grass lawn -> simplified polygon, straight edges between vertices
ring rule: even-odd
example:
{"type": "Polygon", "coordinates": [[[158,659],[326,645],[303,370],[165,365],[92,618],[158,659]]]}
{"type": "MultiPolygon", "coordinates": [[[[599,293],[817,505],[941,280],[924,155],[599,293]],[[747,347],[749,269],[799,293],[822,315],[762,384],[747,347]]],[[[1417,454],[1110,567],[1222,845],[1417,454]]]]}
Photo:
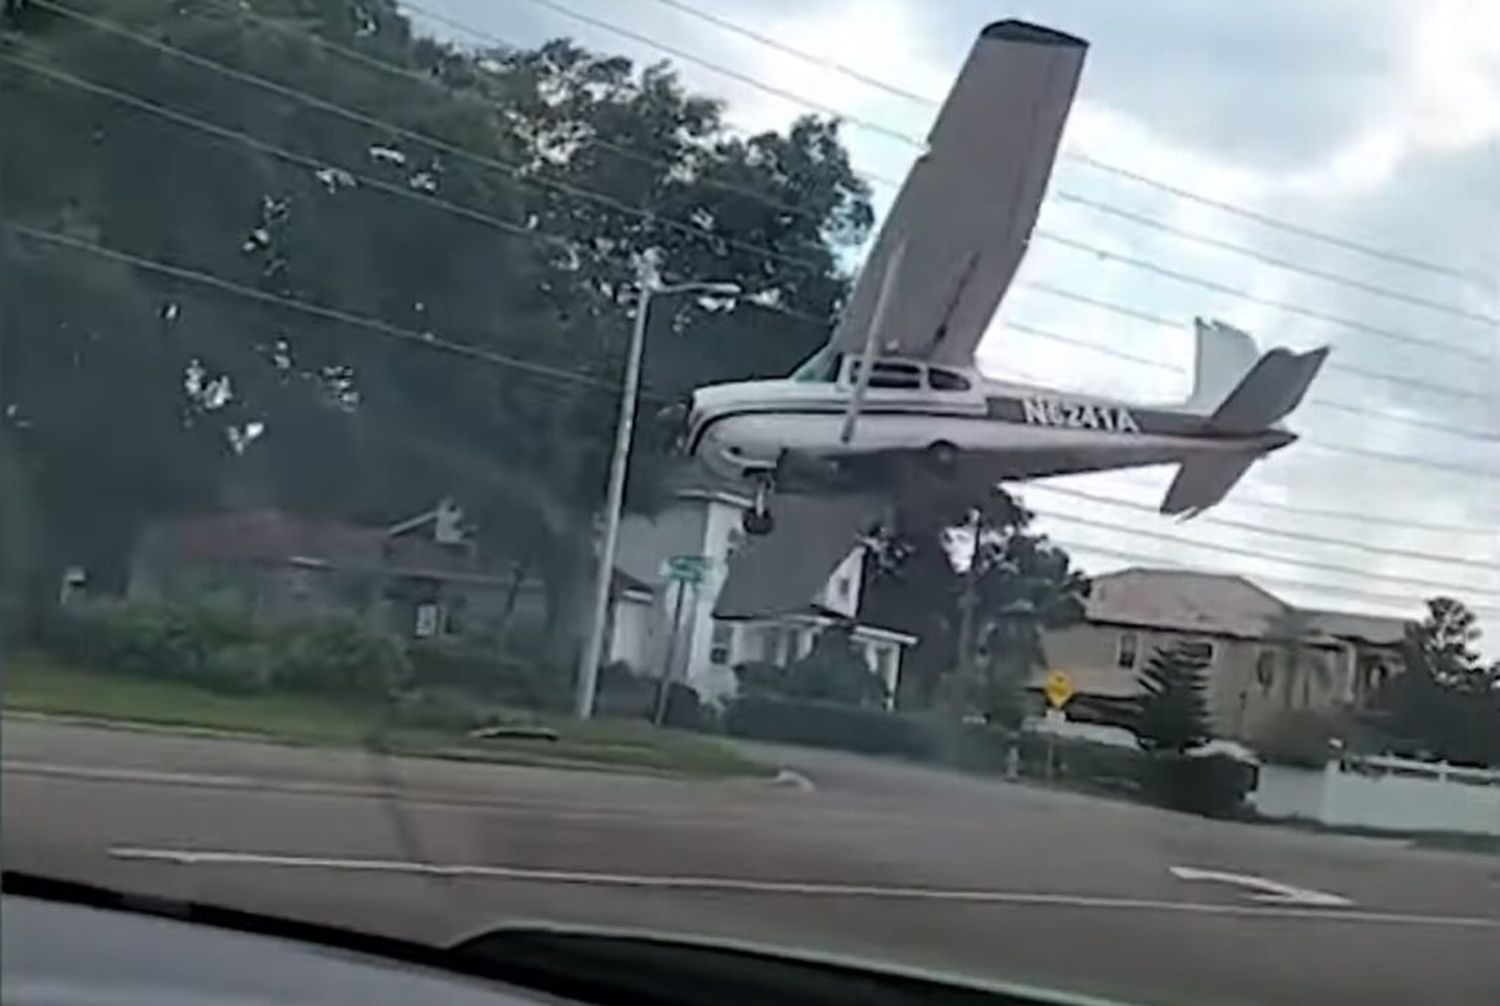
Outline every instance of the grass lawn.
{"type": "Polygon", "coordinates": [[[5,710],[77,716],[117,722],[250,733],[284,741],[341,746],[361,746],[378,730],[384,746],[397,753],[446,756],[513,763],[643,770],[704,777],[765,774],[766,768],[711,737],[681,731],[657,729],[643,722],[600,720],[585,722],[545,714],[516,713],[516,719],[551,727],[559,735],[555,741],[520,739],[475,740],[457,732],[387,726],[385,706],[277,692],[238,696],[215,692],[185,683],[81,669],[23,653],[7,666],[3,683],[5,710]]]}

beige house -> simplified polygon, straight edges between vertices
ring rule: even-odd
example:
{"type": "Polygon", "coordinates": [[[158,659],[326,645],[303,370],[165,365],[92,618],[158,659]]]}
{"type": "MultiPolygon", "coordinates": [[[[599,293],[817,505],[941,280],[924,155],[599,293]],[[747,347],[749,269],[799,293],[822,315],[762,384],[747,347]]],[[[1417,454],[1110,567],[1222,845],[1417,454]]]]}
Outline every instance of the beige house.
{"type": "MultiPolygon", "coordinates": [[[[1399,647],[1405,627],[1403,620],[1340,612],[1297,609],[1243,577],[1176,570],[1134,568],[1095,578],[1082,623],[1045,635],[1048,669],[1067,673],[1079,692],[1068,708],[1080,718],[1107,718],[1132,702],[1138,692],[1138,674],[1157,648],[1183,645],[1206,663],[1209,707],[1216,736],[1249,739],[1284,710],[1361,708],[1384,679],[1400,670],[1399,647]],[[1303,626],[1300,669],[1289,669],[1285,633],[1295,624],[1303,626]]],[[[1046,672],[1039,672],[1032,684],[1038,688],[1046,672]]]]}

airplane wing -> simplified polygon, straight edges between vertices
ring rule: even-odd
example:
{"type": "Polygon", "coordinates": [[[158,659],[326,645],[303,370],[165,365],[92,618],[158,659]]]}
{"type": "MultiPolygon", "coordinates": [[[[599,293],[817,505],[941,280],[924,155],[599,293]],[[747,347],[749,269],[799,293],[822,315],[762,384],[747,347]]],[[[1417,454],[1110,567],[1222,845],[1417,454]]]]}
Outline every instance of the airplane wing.
{"type": "Polygon", "coordinates": [[[882,517],[888,504],[883,496],[875,494],[843,494],[831,496],[789,495],[776,496],[775,529],[768,535],[747,537],[730,561],[727,578],[716,599],[713,615],[722,618],[768,617],[802,609],[809,605],[867,529],[882,517]]]}
{"type": "Polygon", "coordinates": [[[972,49],[928,136],[929,148],[910,171],[878,235],[830,342],[841,352],[863,351],[888,268],[896,268],[875,351],[960,366],[968,365],[1020,263],[1032,232],[1082,66],[1086,42],[1056,31],[1013,20],[988,25],[972,49]]]}

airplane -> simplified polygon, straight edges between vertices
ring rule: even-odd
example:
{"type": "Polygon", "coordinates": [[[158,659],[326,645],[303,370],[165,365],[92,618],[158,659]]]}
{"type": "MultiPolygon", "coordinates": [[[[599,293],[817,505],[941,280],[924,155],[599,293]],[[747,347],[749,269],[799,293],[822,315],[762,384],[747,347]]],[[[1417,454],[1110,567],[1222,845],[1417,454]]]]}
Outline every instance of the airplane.
{"type": "Polygon", "coordinates": [[[1297,407],[1327,356],[1327,347],[1301,353],[1278,347],[1260,355],[1251,335],[1218,321],[1196,320],[1196,381],[1186,402],[1154,405],[1069,393],[980,374],[973,356],[1026,252],[1082,69],[1087,43],[1061,31],[1007,19],[983,28],[934,122],[925,152],[908,173],[828,342],[786,378],[711,385],[695,389],[687,417],[685,451],[715,473],[749,480],[755,489],[743,530],[777,545],[754,550],[790,562],[820,551],[812,540],[841,541],[892,503],[928,494],[988,488],[1001,482],[1167,463],[1181,466],[1159,509],[1188,518],[1218,503],[1256,460],[1297,440],[1280,422],[1297,407]],[[780,531],[770,503],[774,490],[779,511],[789,496],[801,496],[798,512],[817,516],[780,531]]]}

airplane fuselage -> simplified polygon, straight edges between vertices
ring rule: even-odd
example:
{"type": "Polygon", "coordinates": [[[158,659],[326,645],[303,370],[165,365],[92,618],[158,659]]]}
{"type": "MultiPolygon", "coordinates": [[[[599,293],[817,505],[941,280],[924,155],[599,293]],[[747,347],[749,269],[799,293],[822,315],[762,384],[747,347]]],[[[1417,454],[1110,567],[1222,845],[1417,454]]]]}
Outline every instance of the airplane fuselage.
{"type": "Polygon", "coordinates": [[[852,435],[847,443],[841,438],[853,390],[846,381],[817,383],[794,379],[763,380],[702,387],[695,395],[687,433],[687,450],[716,472],[745,476],[774,468],[784,452],[829,459],[863,455],[895,455],[949,449],[993,467],[996,480],[1167,463],[1213,452],[1262,453],[1291,443],[1296,436],[1278,428],[1247,436],[1216,433],[1201,414],[985,379],[974,372],[945,370],[951,390],[937,390],[924,378],[911,388],[867,387],[852,435]]]}

